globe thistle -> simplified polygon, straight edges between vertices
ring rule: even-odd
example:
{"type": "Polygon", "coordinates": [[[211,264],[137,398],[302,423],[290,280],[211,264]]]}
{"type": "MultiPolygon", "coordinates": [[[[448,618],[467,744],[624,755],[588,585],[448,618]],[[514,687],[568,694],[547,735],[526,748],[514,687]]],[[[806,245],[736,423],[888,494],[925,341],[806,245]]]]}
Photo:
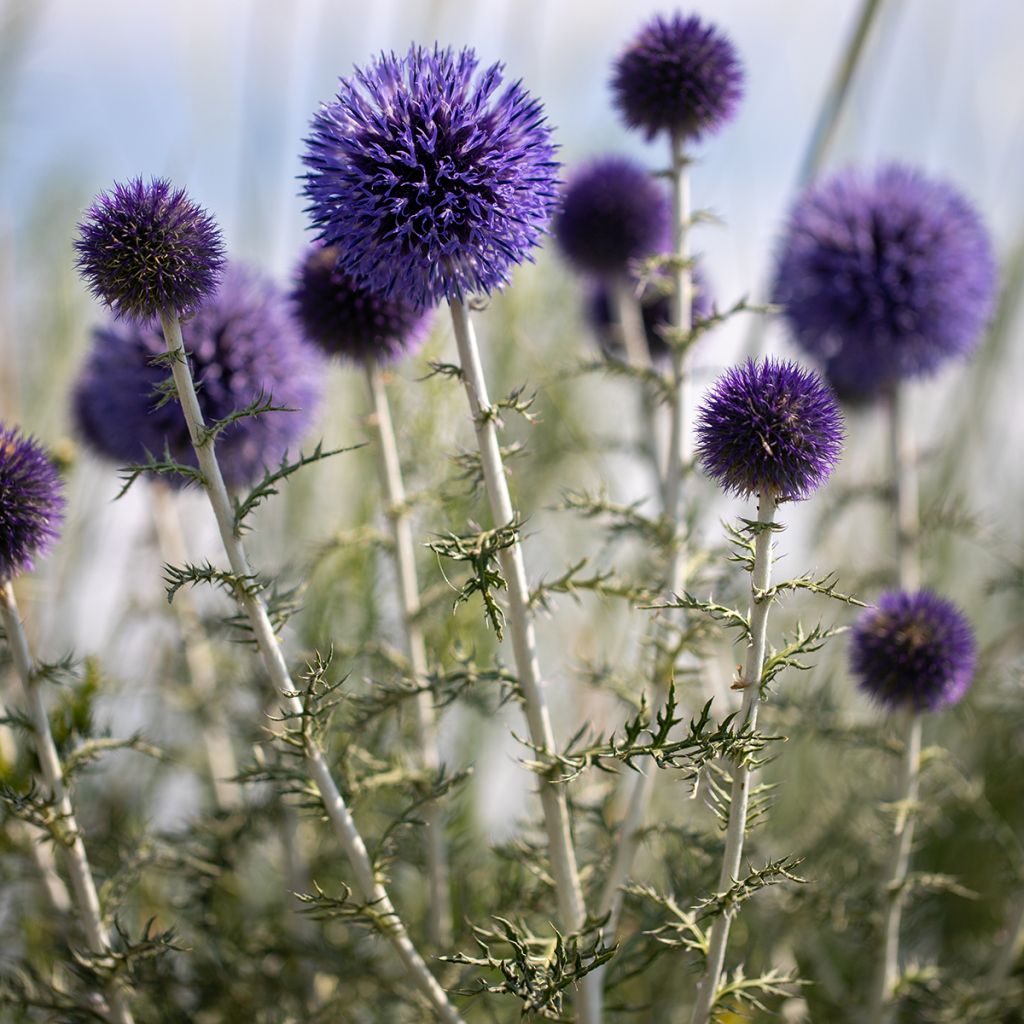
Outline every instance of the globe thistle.
{"type": "Polygon", "coordinates": [[[705,23],[695,16],[685,17],[678,13],[672,18],[657,16],[639,32],[615,63],[612,84],[615,101],[629,127],[645,131],[648,140],[663,131],[682,139],[699,140],[703,135],[715,133],[734,116],[743,92],[744,71],[731,40],[714,26],[705,23]]]}
{"type": "Polygon", "coordinates": [[[422,343],[428,331],[431,313],[415,306],[400,294],[385,297],[356,284],[351,277],[337,269],[338,247],[313,244],[303,258],[296,272],[295,284],[291,296],[296,316],[308,339],[329,355],[336,355],[358,363],[367,361],[387,362],[412,352],[422,343]]]}
{"type": "Polygon", "coordinates": [[[33,439],[0,423],[0,582],[5,582],[20,573],[31,569],[35,557],[48,551],[57,537],[65,505],[59,473],[44,448],[33,439]]]}
{"type": "Polygon", "coordinates": [[[989,237],[976,211],[954,188],[902,165],[889,164],[871,174],[849,169],[810,189],[794,204],[778,259],[774,300],[785,307],[785,315],[796,342],[829,370],[841,392],[865,399],[878,397],[902,379],[929,374],[951,358],[965,356],[974,348],[992,311],[996,279],[995,263],[989,237]]]}
{"type": "Polygon", "coordinates": [[[553,234],[566,258],[580,272],[600,276],[620,276],[628,273],[630,262],[669,249],[671,233],[671,213],[666,191],[641,164],[629,159],[613,156],[594,160],[576,171],[570,178],[564,193],[562,205],[553,222],[553,234]]]}
{"type": "Polygon", "coordinates": [[[513,266],[532,256],[557,201],[557,162],[541,105],[516,82],[501,89],[503,66],[498,63],[477,74],[478,60],[473,51],[412,47],[404,57],[383,54],[370,65],[341,80],[336,100],[323,105],[313,120],[304,161],[308,168],[304,190],[310,202],[308,209],[325,243],[339,247],[339,269],[361,285],[388,298],[399,295],[420,308],[475,292],[486,293],[507,283],[513,266]]]}
{"type": "Polygon", "coordinates": [[[917,711],[934,710],[958,702],[969,688],[974,671],[976,654],[972,628],[957,606],[927,590],[914,593],[898,591],[883,594],[876,607],[864,611],[853,627],[849,649],[851,670],[863,690],[886,708],[894,710],[907,707],[917,711]]]}
{"type": "MultiPolygon", "coordinates": [[[[321,361],[316,351],[306,343],[293,319],[286,296],[270,280],[237,265],[229,265],[221,285],[182,326],[184,344],[189,356],[204,419],[210,424],[252,404],[260,395],[292,411],[277,410],[243,418],[222,430],[217,439],[217,454],[225,480],[230,487],[244,487],[260,477],[268,466],[276,465],[307,429],[320,393],[321,361]]],[[[115,322],[94,331],[92,349],[74,390],[74,411],[77,430],[96,453],[121,465],[145,463],[148,453],[160,457],[166,451],[179,463],[197,466],[184,416],[176,402],[159,402],[159,390],[169,377],[166,365],[154,360],[166,352],[159,323],[131,324],[115,322]]]]}
{"type": "MultiPolygon", "coordinates": [[[[624,355],[614,313],[613,296],[607,282],[599,281],[591,288],[586,307],[586,314],[602,352],[607,358],[622,359],[624,355]]],[[[667,362],[671,355],[671,348],[666,342],[664,332],[671,329],[671,296],[667,291],[651,288],[641,299],[641,309],[647,344],[652,361],[659,365],[667,362]]],[[[712,295],[701,269],[695,266],[691,273],[693,286],[692,317],[696,324],[711,316],[714,308],[712,295]]]]}
{"type": "Polygon", "coordinates": [[[769,358],[730,369],[712,385],[698,412],[696,453],[702,468],[726,490],[745,497],[756,493],[772,495],[776,501],[803,499],[825,482],[840,458],[844,433],[842,419],[835,397],[818,375],[791,362],[769,358]]]}
{"type": "Polygon", "coordinates": [[[140,178],[117,184],[97,198],[79,226],[79,238],[74,242],[78,268],[94,295],[109,306],[117,317],[144,322],[168,311],[183,314],[193,311],[216,286],[224,263],[224,248],[219,228],[208,214],[188,197],[184,189],[174,190],[166,179],[153,179],[148,185],[140,178]]]}

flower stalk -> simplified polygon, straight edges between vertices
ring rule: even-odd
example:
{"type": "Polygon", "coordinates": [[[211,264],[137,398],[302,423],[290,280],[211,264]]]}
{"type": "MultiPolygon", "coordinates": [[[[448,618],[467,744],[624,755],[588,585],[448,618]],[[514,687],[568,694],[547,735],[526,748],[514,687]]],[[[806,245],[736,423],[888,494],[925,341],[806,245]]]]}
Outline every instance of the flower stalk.
{"type": "MultiPolygon", "coordinates": [[[[383,933],[405,967],[414,985],[430,1004],[438,1019],[446,1024],[462,1024],[462,1020],[412,942],[385,889],[377,877],[366,845],[334,780],[322,749],[311,736],[306,737],[304,754],[307,767],[323,803],[324,810],[355,874],[356,891],[362,900],[373,905],[383,933]]],[[[250,576],[252,571],[242,542],[236,528],[234,512],[215,452],[213,440],[207,432],[183,346],[179,316],[173,311],[162,311],[161,320],[177,393],[231,569],[238,577],[250,576]]],[[[249,621],[266,670],[290,714],[304,715],[304,709],[261,595],[240,589],[235,595],[249,621]]]]}

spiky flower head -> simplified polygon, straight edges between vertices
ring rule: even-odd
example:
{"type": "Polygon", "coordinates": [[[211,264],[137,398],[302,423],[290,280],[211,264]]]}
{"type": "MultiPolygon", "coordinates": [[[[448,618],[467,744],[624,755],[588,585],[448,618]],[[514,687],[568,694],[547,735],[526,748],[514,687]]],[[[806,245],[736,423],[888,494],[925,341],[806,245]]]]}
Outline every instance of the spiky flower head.
{"type": "Polygon", "coordinates": [[[703,22],[696,16],[685,17],[678,13],[672,17],[657,16],[643,27],[615,63],[612,84],[616,104],[630,127],[645,131],[648,140],[661,132],[696,141],[705,135],[715,133],[734,116],[743,94],[744,71],[737,53],[730,39],[715,26],[703,22]]]}
{"type": "Polygon", "coordinates": [[[77,255],[77,267],[95,296],[111,307],[116,317],[139,321],[149,320],[164,312],[191,313],[216,286],[224,263],[224,247],[219,229],[210,215],[189,198],[184,189],[174,189],[166,179],[155,179],[147,184],[140,177],[118,184],[96,199],[79,226],[79,236],[74,245],[77,255]]]}
{"type": "Polygon", "coordinates": [[[578,169],[570,178],[565,189],[561,207],[553,222],[553,234],[566,258],[580,272],[600,276],[620,276],[629,273],[630,262],[668,249],[671,235],[671,212],[665,188],[639,163],[625,157],[611,156],[596,159],[578,169]]]}
{"type": "Polygon", "coordinates": [[[58,535],[65,505],[60,477],[56,468],[45,449],[33,439],[0,423],[0,582],[5,582],[20,573],[31,569],[35,557],[48,551],[58,535]]]}
{"type": "Polygon", "coordinates": [[[696,453],[702,468],[726,490],[744,496],[769,493],[776,501],[804,499],[825,482],[840,458],[844,433],[842,417],[833,393],[817,374],[792,362],[767,358],[730,369],[713,383],[698,412],[696,453]]]}
{"type": "Polygon", "coordinates": [[[874,699],[888,709],[936,710],[959,701],[969,688],[974,672],[976,655],[973,631],[968,621],[955,604],[926,590],[914,593],[895,591],[884,594],[876,607],[865,610],[853,627],[849,649],[850,667],[860,687],[874,699]]]}
{"type": "MultiPolygon", "coordinates": [[[[217,452],[225,480],[231,488],[248,485],[281,460],[287,450],[295,446],[308,427],[320,395],[321,357],[301,336],[284,293],[265,277],[238,265],[229,265],[221,285],[182,326],[183,339],[196,383],[199,402],[207,424],[212,424],[263,399],[282,409],[245,417],[226,427],[217,438],[217,452]]],[[[132,324],[116,321],[94,331],[92,348],[74,390],[74,415],[79,434],[97,454],[121,465],[143,464],[149,453],[159,458],[167,451],[176,462],[197,466],[184,417],[176,401],[161,401],[160,390],[170,378],[166,363],[156,359],[166,353],[160,323],[132,324]]]]}
{"type": "Polygon", "coordinates": [[[426,337],[432,313],[416,306],[400,293],[387,297],[364,288],[337,268],[338,247],[313,244],[298,265],[291,297],[296,316],[307,338],[329,355],[335,355],[361,364],[368,360],[380,363],[395,360],[416,350],[426,337]]]}
{"type": "Polygon", "coordinates": [[[992,312],[996,280],[995,262],[988,233],[972,205],[953,187],[900,164],[888,164],[871,173],[850,168],[807,190],[792,209],[778,260],[774,300],[785,307],[786,320],[798,345],[826,367],[841,391],[863,399],[878,397],[902,379],[932,373],[949,359],[965,356],[975,347],[992,312]]]}
{"type": "Polygon", "coordinates": [[[503,66],[497,63],[478,73],[478,59],[472,50],[412,47],[403,57],[384,53],[369,66],[340,81],[338,96],[315,113],[304,159],[308,169],[304,187],[312,219],[327,244],[339,246],[339,269],[364,286],[389,298],[399,294],[421,308],[476,292],[487,293],[506,283],[514,266],[532,256],[557,202],[557,162],[541,104],[515,82],[502,87],[503,66]]]}
{"type": "MultiPolygon", "coordinates": [[[[671,295],[666,290],[650,287],[641,298],[641,309],[647,344],[652,361],[662,365],[671,357],[671,348],[665,338],[665,331],[671,330],[671,295]]],[[[622,359],[624,354],[614,312],[612,291],[606,282],[597,281],[591,289],[587,301],[586,314],[602,352],[607,358],[622,359]]],[[[693,294],[692,301],[692,321],[697,324],[711,316],[714,307],[712,294],[700,267],[696,266],[692,271],[693,294]]]]}

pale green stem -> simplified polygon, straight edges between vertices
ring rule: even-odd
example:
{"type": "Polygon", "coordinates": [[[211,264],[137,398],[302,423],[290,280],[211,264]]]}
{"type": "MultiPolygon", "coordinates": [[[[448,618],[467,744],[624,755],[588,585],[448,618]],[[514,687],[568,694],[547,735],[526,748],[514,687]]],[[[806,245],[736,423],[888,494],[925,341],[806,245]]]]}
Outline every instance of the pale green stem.
{"type": "MultiPolygon", "coordinates": [[[[322,749],[312,737],[307,736],[304,753],[308,770],[319,793],[327,816],[355,875],[355,890],[362,900],[372,905],[381,922],[381,929],[405,967],[414,985],[430,1004],[437,1017],[446,1024],[461,1024],[462,1019],[414,946],[383,885],[378,881],[366,845],[332,776],[322,749]]],[[[170,310],[161,316],[165,341],[170,355],[175,385],[231,570],[239,578],[252,576],[252,570],[236,526],[234,510],[199,405],[183,345],[178,315],[170,310]]],[[[299,717],[306,713],[291,675],[262,597],[242,587],[235,594],[249,621],[265,668],[289,713],[299,717]]]]}
{"type": "MultiPolygon", "coordinates": [[[[69,877],[80,924],[89,950],[101,958],[110,956],[112,949],[104,921],[81,830],[77,822],[50,726],[49,718],[24,629],[19,614],[13,586],[6,580],[0,588],[0,613],[15,669],[23,688],[37,756],[44,784],[58,816],[59,846],[69,877]]],[[[114,982],[106,990],[109,1019],[115,1024],[134,1024],[127,997],[120,983],[114,982]]]]}
{"type": "MultiPolygon", "coordinates": [[[[414,681],[420,689],[414,703],[420,765],[429,781],[436,776],[441,763],[436,715],[433,696],[429,688],[429,666],[421,619],[421,604],[411,517],[408,509],[397,443],[387,393],[379,367],[372,361],[367,361],[365,370],[372,411],[372,422],[376,432],[379,471],[394,543],[395,568],[398,580],[406,647],[414,681]]],[[[452,921],[444,808],[434,799],[424,807],[429,895],[429,938],[436,947],[445,948],[452,942],[452,921]]]]}
{"type": "MultiPolygon", "coordinates": [[[[771,599],[766,593],[771,579],[773,522],[776,505],[773,495],[761,494],[759,503],[754,563],[751,580],[750,633],[742,681],[743,699],[737,727],[755,731],[761,699],[761,680],[767,644],[767,622],[771,599]]],[[[723,860],[718,885],[718,892],[726,892],[740,877],[753,771],[745,762],[734,766],[723,860]]],[[[705,972],[698,988],[691,1024],[708,1024],[714,1007],[724,964],[728,937],[735,910],[728,907],[714,919],[709,937],[705,972]]]]}

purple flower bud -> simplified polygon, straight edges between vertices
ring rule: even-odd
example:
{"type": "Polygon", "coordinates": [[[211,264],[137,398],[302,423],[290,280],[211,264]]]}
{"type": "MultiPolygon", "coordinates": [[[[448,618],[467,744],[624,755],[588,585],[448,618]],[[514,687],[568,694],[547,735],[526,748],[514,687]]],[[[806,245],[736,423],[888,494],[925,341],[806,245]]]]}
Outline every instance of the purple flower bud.
{"type": "Polygon", "coordinates": [[[822,364],[841,396],[864,400],[878,398],[900,380],[933,372],[947,360],[967,355],[975,346],[992,312],[996,280],[995,262],[988,235],[976,211],[953,187],[895,163],[869,175],[850,169],[808,189],[792,209],[778,262],[774,300],[784,306],[786,318],[797,344],[822,364]]]}
{"type": "Polygon", "coordinates": [[[561,208],[554,220],[553,233],[564,255],[580,272],[600,276],[621,276],[628,273],[630,262],[669,249],[671,233],[671,210],[666,190],[641,164],[626,158],[612,156],[597,159],[583,166],[572,175],[565,190],[561,208]]]}
{"type": "Polygon", "coordinates": [[[31,569],[35,557],[48,551],[57,537],[65,505],[61,480],[57,470],[45,449],[33,439],[0,423],[0,582],[5,582],[20,573],[31,569]]]}
{"type": "Polygon", "coordinates": [[[402,57],[383,54],[368,67],[341,81],[336,99],[323,105],[314,118],[304,160],[308,170],[304,191],[310,202],[308,209],[326,244],[338,246],[338,268],[363,286],[388,297],[400,295],[420,308],[475,292],[486,293],[507,283],[513,266],[531,257],[557,201],[557,163],[541,105],[516,82],[502,88],[502,65],[496,64],[479,73],[474,51],[413,47],[402,57]]]}
{"type": "Polygon", "coordinates": [[[686,139],[699,140],[704,134],[713,134],[734,116],[743,92],[744,71],[731,40],[714,26],[703,23],[698,17],[677,14],[671,18],[657,16],[639,32],[615,63],[612,84],[615,101],[629,127],[644,130],[648,139],[663,131],[686,139]]]}
{"type": "Polygon", "coordinates": [[[791,362],[769,358],[730,369],[713,383],[697,414],[696,453],[703,470],[724,489],[742,496],[769,493],[777,500],[797,500],[805,498],[825,482],[840,458],[844,434],[842,418],[833,393],[817,374],[791,362]]]}
{"type": "Polygon", "coordinates": [[[296,271],[295,284],[291,296],[296,316],[308,339],[329,355],[336,355],[360,364],[368,359],[378,362],[394,361],[416,350],[428,332],[432,313],[415,306],[399,293],[388,298],[358,285],[347,275],[337,269],[338,247],[315,244],[307,252],[296,271]]]}
{"type": "Polygon", "coordinates": [[[140,177],[114,187],[97,198],[79,226],[79,238],[74,242],[78,268],[94,295],[108,305],[119,319],[149,320],[164,312],[186,313],[195,309],[217,284],[225,260],[221,234],[213,219],[182,190],[173,190],[168,180],[156,179],[146,185],[140,177]]]}
{"type": "Polygon", "coordinates": [[[957,606],[927,590],[915,593],[891,592],[883,594],[876,607],[865,610],[854,625],[849,648],[851,670],[862,690],[888,709],[936,710],[961,700],[970,686],[975,666],[975,643],[972,628],[957,606]]]}
{"type": "MultiPolygon", "coordinates": [[[[304,341],[293,319],[286,296],[269,279],[236,265],[229,265],[222,284],[181,327],[196,384],[200,408],[208,425],[250,405],[263,393],[275,405],[294,409],[244,417],[222,431],[217,439],[217,454],[226,483],[236,489],[257,480],[267,467],[275,466],[306,432],[321,391],[322,364],[318,352],[304,341]]],[[[159,323],[130,324],[115,322],[94,331],[92,348],[74,390],[74,411],[77,430],[96,453],[121,465],[145,463],[147,452],[161,458],[166,449],[177,462],[197,466],[183,413],[175,401],[160,403],[157,389],[169,379],[169,369],[153,360],[167,351],[159,323]]]]}

